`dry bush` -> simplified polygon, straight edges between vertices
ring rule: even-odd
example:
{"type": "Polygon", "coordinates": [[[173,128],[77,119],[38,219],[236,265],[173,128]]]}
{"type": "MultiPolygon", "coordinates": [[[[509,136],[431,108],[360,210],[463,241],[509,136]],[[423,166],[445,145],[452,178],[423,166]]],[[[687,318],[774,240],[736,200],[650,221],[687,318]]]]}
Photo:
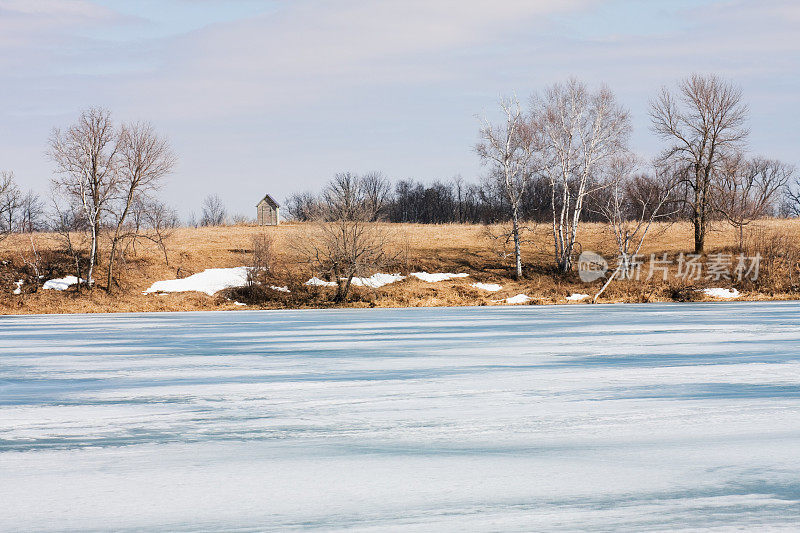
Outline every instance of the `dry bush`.
{"type": "Polygon", "coordinates": [[[751,229],[745,240],[744,254],[751,257],[760,256],[760,262],[758,278],[747,283],[759,290],[766,290],[772,292],[797,292],[800,288],[800,246],[797,241],[796,231],[791,233],[783,228],[766,226],[762,226],[751,229]]]}
{"type": "Polygon", "coordinates": [[[389,236],[384,225],[359,219],[350,220],[342,218],[334,221],[320,220],[316,221],[314,231],[300,237],[296,242],[298,249],[302,250],[304,255],[303,262],[311,267],[314,272],[338,283],[334,297],[337,302],[347,301],[354,277],[369,276],[390,264],[395,263],[395,258],[386,253],[389,236]]]}
{"type": "Polygon", "coordinates": [[[277,253],[275,240],[271,234],[263,232],[251,236],[250,249],[233,249],[232,253],[246,253],[250,256],[245,286],[226,291],[225,295],[230,299],[253,305],[262,305],[269,302],[286,300],[286,294],[271,287],[280,286],[276,278],[277,253]]]}
{"type": "Polygon", "coordinates": [[[252,237],[251,242],[251,259],[247,278],[248,286],[259,285],[264,285],[268,277],[273,274],[275,259],[274,241],[271,235],[264,233],[252,237]]]}
{"type": "MultiPolygon", "coordinates": [[[[495,254],[499,261],[511,269],[515,268],[514,260],[515,262],[514,240],[515,236],[514,229],[510,223],[502,224],[487,224],[484,228],[484,236],[488,249],[495,254]]],[[[527,248],[534,244],[537,240],[534,238],[535,230],[535,222],[530,225],[520,224],[516,231],[516,237],[522,247],[527,248]]],[[[523,274],[529,265],[525,264],[523,267],[523,274]]]]}

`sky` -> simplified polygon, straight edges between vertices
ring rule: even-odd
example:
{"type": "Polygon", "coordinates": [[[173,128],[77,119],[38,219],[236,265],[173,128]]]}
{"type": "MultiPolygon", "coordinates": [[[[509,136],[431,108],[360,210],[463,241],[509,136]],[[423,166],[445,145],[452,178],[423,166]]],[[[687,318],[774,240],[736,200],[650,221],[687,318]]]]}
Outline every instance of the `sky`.
{"type": "Polygon", "coordinates": [[[595,87],[605,82],[633,116],[632,150],[646,158],[656,155],[662,143],[649,129],[648,104],[663,86],[671,87],[692,72],[717,74],[741,86],[750,109],[750,152],[800,165],[797,124],[800,119],[800,2],[787,0],[141,0],[0,0],[0,170],[13,170],[20,184],[47,196],[54,165],[44,156],[53,127],[68,127],[85,107],[100,106],[111,110],[116,121],[147,121],[170,140],[179,161],[166,181],[161,196],[184,217],[198,211],[205,195],[218,194],[231,212],[255,216],[255,203],[267,192],[280,201],[293,192],[317,189],[336,172],[382,171],[389,179],[447,180],[457,175],[474,182],[485,172],[474,152],[481,117],[495,118],[499,97],[516,94],[524,104],[530,94],[573,76],[595,87]]]}

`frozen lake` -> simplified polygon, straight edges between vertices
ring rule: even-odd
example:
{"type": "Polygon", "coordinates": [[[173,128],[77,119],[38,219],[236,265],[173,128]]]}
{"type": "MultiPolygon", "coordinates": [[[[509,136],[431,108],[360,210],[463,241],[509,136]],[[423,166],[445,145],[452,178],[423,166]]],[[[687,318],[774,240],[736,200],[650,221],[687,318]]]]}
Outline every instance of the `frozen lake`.
{"type": "Polygon", "coordinates": [[[394,309],[121,315],[0,317],[0,531],[213,530],[255,531],[296,529],[390,531],[493,530],[661,530],[700,529],[795,530],[800,522],[800,304],[778,302],[591,306],[394,309]]]}

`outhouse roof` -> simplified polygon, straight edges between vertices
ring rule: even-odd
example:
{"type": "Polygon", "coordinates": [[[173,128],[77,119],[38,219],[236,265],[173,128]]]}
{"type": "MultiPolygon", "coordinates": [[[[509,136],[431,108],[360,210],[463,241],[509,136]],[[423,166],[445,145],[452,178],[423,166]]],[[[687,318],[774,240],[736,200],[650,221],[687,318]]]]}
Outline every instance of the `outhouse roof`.
{"type": "Polygon", "coordinates": [[[266,202],[267,203],[272,207],[275,208],[279,208],[280,206],[268,193],[257,205],[257,207],[266,202]]]}

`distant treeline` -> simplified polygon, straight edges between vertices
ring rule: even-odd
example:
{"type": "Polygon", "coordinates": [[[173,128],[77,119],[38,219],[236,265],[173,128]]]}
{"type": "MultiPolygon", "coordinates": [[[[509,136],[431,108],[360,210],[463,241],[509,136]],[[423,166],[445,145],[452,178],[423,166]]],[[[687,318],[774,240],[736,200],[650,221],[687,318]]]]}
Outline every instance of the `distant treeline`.
{"type": "MultiPolygon", "coordinates": [[[[438,180],[428,184],[412,179],[402,179],[393,183],[379,173],[371,173],[362,177],[369,185],[371,201],[378,206],[378,219],[390,222],[432,224],[455,223],[473,223],[490,224],[507,222],[510,218],[509,201],[496,179],[486,179],[479,183],[468,183],[460,177],[445,180],[438,180]]],[[[553,210],[552,188],[547,178],[542,176],[526,180],[520,203],[520,215],[523,220],[535,222],[551,222],[553,210]]],[[[291,194],[285,201],[286,217],[292,220],[311,221],[316,217],[320,200],[319,196],[309,192],[291,194]]],[[[632,199],[627,203],[635,203],[635,199],[664,187],[659,179],[643,173],[623,192],[632,199]]],[[[611,192],[599,187],[587,199],[587,209],[581,214],[581,221],[595,222],[604,220],[599,208],[606,203],[611,192]]],[[[688,216],[682,202],[676,201],[669,209],[673,220],[688,216]]],[[[776,204],[773,209],[775,215],[781,215],[780,206],[776,204]]],[[[556,208],[560,208],[560,196],[555,196],[556,208]]],[[[631,215],[640,216],[640,212],[631,215]]]]}
{"type": "MultiPolygon", "coordinates": [[[[393,184],[379,173],[368,174],[379,205],[380,219],[392,222],[431,224],[454,223],[493,223],[506,221],[508,217],[508,201],[493,183],[467,183],[459,177],[444,181],[438,180],[428,184],[411,179],[401,179],[393,184]]],[[[527,220],[546,221],[551,214],[551,201],[547,185],[541,181],[530,181],[522,210],[527,220]]],[[[307,221],[314,219],[319,200],[317,196],[309,192],[292,194],[285,201],[285,208],[288,217],[294,220],[307,221]]]]}

